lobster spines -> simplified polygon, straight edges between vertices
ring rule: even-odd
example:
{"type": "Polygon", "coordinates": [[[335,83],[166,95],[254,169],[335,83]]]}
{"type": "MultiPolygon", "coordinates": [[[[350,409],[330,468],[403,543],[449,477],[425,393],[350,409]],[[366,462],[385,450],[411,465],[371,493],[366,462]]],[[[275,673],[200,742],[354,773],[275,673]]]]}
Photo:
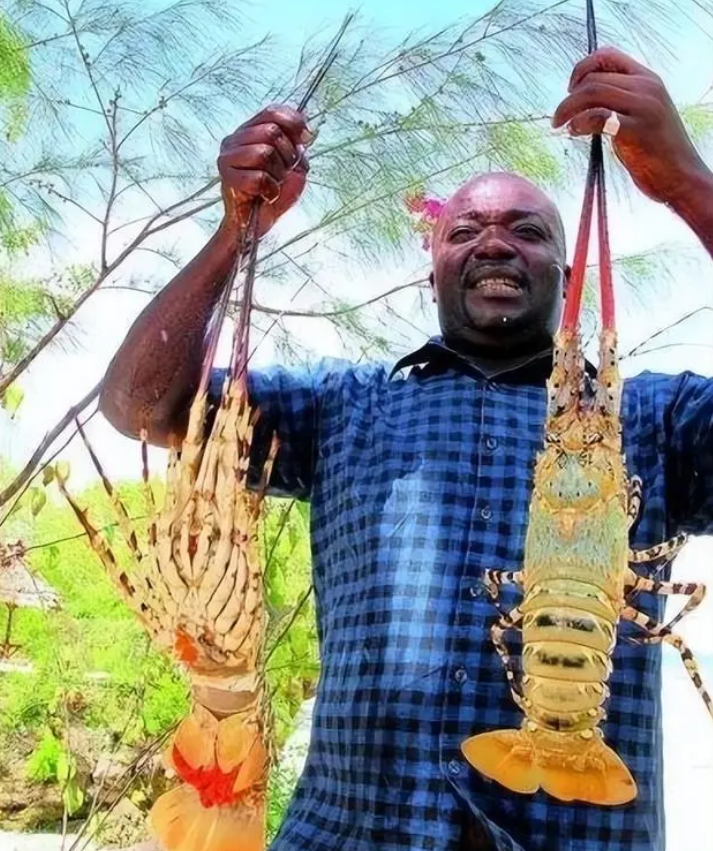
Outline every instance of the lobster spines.
{"type": "Polygon", "coordinates": [[[584,362],[577,330],[563,328],[555,335],[553,355],[553,369],[547,383],[548,399],[548,407],[546,433],[554,434],[566,428],[568,423],[579,414],[584,388],[584,362]]]}
{"type": "Polygon", "coordinates": [[[615,428],[616,432],[605,436],[620,442],[620,423],[621,379],[618,367],[618,356],[617,335],[615,329],[603,327],[601,334],[600,343],[598,377],[595,394],[595,408],[609,429],[615,428]]]}

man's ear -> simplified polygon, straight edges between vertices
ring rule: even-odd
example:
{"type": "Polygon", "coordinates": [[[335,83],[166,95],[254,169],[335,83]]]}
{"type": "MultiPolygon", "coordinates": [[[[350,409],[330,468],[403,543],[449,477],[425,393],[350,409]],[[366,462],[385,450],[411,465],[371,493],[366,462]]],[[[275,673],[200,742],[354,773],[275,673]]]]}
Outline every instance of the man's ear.
{"type": "Polygon", "coordinates": [[[564,268],[563,294],[563,296],[567,296],[566,295],[571,277],[572,269],[570,265],[566,265],[564,268]]]}
{"type": "Polygon", "coordinates": [[[436,298],[435,283],[434,274],[432,270],[429,274],[428,278],[432,294],[432,302],[436,304],[436,298]]]}

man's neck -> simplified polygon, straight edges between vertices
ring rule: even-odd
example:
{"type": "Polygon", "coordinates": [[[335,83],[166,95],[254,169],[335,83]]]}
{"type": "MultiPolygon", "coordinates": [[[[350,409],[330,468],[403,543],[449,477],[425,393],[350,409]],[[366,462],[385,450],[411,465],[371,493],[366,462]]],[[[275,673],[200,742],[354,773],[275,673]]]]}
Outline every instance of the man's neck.
{"type": "Polygon", "coordinates": [[[540,340],[536,346],[532,344],[513,349],[507,348],[497,348],[478,345],[457,339],[446,339],[445,341],[448,346],[474,363],[483,374],[489,377],[523,366],[533,361],[552,356],[552,343],[540,340]]]}

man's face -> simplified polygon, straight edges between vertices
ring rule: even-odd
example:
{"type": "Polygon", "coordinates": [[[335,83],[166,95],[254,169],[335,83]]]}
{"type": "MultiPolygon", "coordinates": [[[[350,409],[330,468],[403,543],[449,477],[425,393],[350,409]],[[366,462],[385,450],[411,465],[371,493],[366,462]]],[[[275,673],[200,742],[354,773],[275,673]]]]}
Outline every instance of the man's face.
{"type": "Polygon", "coordinates": [[[446,339],[496,347],[512,347],[524,342],[549,340],[557,328],[562,307],[563,289],[566,279],[564,236],[557,209],[541,191],[524,179],[508,174],[489,174],[472,179],[449,200],[436,227],[433,243],[433,287],[442,333],[446,339]]]}

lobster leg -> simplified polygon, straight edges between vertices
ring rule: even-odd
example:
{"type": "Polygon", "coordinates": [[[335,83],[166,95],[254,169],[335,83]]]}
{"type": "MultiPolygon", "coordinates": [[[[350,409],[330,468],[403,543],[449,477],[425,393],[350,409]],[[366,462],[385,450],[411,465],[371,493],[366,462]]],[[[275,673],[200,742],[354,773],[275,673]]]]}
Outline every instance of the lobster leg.
{"type": "Polygon", "coordinates": [[[632,572],[635,581],[627,592],[627,596],[637,593],[645,592],[668,596],[683,595],[690,598],[684,607],[669,623],[665,625],[665,629],[669,631],[686,616],[699,606],[706,594],[706,586],[701,583],[686,583],[659,581],[637,576],[632,572]]]}
{"type": "Polygon", "coordinates": [[[697,663],[692,652],[682,637],[670,632],[670,626],[659,623],[645,614],[629,606],[625,606],[621,613],[622,619],[636,623],[647,635],[647,639],[642,639],[641,643],[667,643],[678,651],[683,661],[686,670],[712,717],[713,715],[713,700],[703,684],[697,663]]]}
{"type": "Polygon", "coordinates": [[[521,628],[524,614],[519,608],[514,608],[508,613],[501,612],[498,620],[491,626],[491,638],[505,669],[506,675],[513,699],[518,706],[524,710],[524,700],[521,690],[517,684],[509,651],[503,639],[505,634],[508,630],[521,628]]]}
{"type": "Polygon", "coordinates": [[[631,528],[636,521],[638,517],[641,505],[642,497],[642,480],[637,476],[632,476],[629,482],[628,499],[627,514],[629,521],[629,528],[631,528]]]}
{"type": "Polygon", "coordinates": [[[517,571],[508,571],[486,570],[483,583],[491,598],[496,599],[498,596],[498,588],[508,585],[515,585],[521,587],[523,574],[521,570],[517,571]]]}
{"type": "Polygon", "coordinates": [[[629,555],[629,562],[637,564],[646,563],[664,559],[669,560],[681,550],[689,538],[684,532],[672,538],[650,548],[638,551],[636,550],[630,550],[629,555]]]}

